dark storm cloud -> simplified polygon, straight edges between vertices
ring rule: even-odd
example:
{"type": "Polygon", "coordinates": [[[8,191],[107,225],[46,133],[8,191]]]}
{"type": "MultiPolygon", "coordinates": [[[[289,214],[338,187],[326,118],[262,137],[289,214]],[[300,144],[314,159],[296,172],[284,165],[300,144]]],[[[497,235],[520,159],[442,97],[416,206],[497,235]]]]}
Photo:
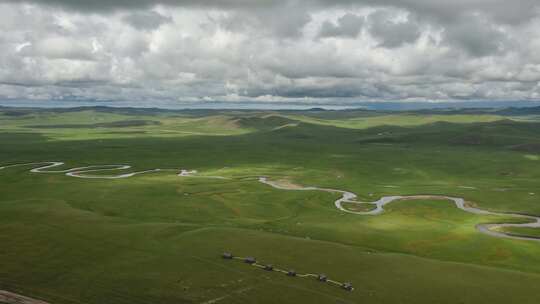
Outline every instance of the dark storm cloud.
{"type": "Polygon", "coordinates": [[[368,20],[370,24],[370,32],[376,39],[380,41],[379,45],[384,47],[393,48],[398,47],[406,43],[410,43],[414,42],[419,38],[421,33],[418,25],[412,16],[408,16],[406,21],[397,21],[392,19],[396,17],[391,12],[384,10],[380,10],[368,16],[368,20]]]}
{"type": "Polygon", "coordinates": [[[297,37],[301,34],[301,30],[311,19],[310,15],[306,7],[293,2],[283,2],[283,4],[278,6],[270,6],[264,9],[249,10],[241,9],[229,12],[230,14],[219,22],[228,29],[234,31],[251,31],[254,35],[265,34],[270,34],[278,37],[289,38],[297,37]]]}
{"type": "Polygon", "coordinates": [[[385,7],[383,6],[402,8],[420,15],[436,19],[440,22],[447,23],[452,23],[460,16],[472,12],[481,12],[501,22],[508,23],[519,23],[528,20],[537,15],[540,7],[540,2],[536,0],[518,0],[514,1],[500,0],[455,0],[451,1],[441,0],[317,0],[316,3],[321,6],[344,5],[352,6],[361,4],[370,6],[385,7]]]}
{"type": "Polygon", "coordinates": [[[350,80],[343,83],[332,83],[330,84],[321,79],[310,84],[297,84],[290,86],[279,86],[269,90],[261,88],[252,88],[247,92],[247,96],[255,97],[263,95],[273,95],[291,98],[351,98],[355,97],[366,98],[380,98],[387,94],[390,90],[386,85],[380,84],[372,84],[359,82],[354,80],[350,80]]]}
{"type": "Polygon", "coordinates": [[[136,0],[38,0],[1,0],[5,3],[19,3],[24,2],[59,6],[79,10],[104,11],[119,9],[131,9],[148,8],[159,4],[175,6],[200,7],[209,7],[225,9],[250,9],[274,7],[278,7],[288,3],[294,3],[301,6],[316,8],[330,8],[338,6],[347,7],[362,5],[375,6],[388,6],[402,8],[425,15],[435,16],[443,20],[451,20],[464,13],[477,11],[485,13],[501,21],[510,23],[521,22],[537,15],[540,4],[537,0],[519,0],[515,1],[499,0],[455,0],[451,1],[441,0],[256,0],[136,0]]]}
{"type": "Polygon", "coordinates": [[[128,15],[124,16],[123,20],[132,26],[136,29],[141,30],[154,30],[160,27],[161,25],[172,22],[172,18],[164,16],[154,11],[148,11],[146,12],[133,12],[128,15]]]}
{"type": "Polygon", "coordinates": [[[497,27],[497,25],[490,22],[481,16],[471,14],[461,18],[461,22],[457,22],[454,26],[449,26],[445,29],[444,36],[448,44],[457,46],[461,48],[466,52],[473,56],[480,57],[491,55],[503,51],[506,46],[509,42],[509,39],[503,31],[497,27]]]}
{"type": "Polygon", "coordinates": [[[347,13],[338,19],[336,24],[329,21],[325,21],[322,25],[319,35],[321,37],[349,37],[353,38],[357,36],[361,32],[365,19],[364,17],[349,13],[347,13]]]}
{"type": "Polygon", "coordinates": [[[257,1],[247,0],[219,0],[215,1],[211,0],[90,0],[92,1],[84,0],[2,0],[3,3],[32,3],[66,8],[74,10],[84,11],[105,12],[115,10],[129,10],[150,8],[156,5],[183,6],[192,7],[209,7],[227,9],[250,8],[259,8],[271,6],[276,6],[280,5],[278,1],[268,0],[261,0],[257,1]]]}

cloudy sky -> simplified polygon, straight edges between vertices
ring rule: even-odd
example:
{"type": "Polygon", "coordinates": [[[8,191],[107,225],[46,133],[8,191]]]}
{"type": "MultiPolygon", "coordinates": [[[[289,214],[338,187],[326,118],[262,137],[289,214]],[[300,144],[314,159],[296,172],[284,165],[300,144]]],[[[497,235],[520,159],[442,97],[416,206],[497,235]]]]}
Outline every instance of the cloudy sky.
{"type": "Polygon", "coordinates": [[[540,1],[536,0],[276,0],[91,0],[42,0],[38,1],[0,0],[0,100],[35,100],[42,101],[67,100],[132,101],[148,104],[158,100],[179,101],[294,101],[317,102],[386,101],[540,100],[540,1]]]}

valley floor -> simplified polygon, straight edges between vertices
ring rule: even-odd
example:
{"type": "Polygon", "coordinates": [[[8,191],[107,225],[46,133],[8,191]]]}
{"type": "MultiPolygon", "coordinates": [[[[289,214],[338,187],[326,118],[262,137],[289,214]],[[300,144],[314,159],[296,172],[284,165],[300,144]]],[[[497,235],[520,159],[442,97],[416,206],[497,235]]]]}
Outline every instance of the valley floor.
{"type": "Polygon", "coordinates": [[[536,121],[489,114],[392,114],[391,125],[384,125],[389,113],[352,112],[279,112],[131,113],[126,110],[98,110],[56,111],[0,110],[0,181],[0,289],[56,304],[69,303],[406,303],[539,303],[540,245],[537,241],[492,237],[475,229],[485,223],[515,223],[511,226],[488,226],[497,232],[536,237],[538,228],[518,226],[525,220],[515,214],[540,215],[540,129],[536,121]],[[293,269],[298,273],[320,273],[355,286],[352,292],[308,278],[293,277],[221,258],[223,251],[242,257],[252,256],[279,269],[293,269]],[[375,210],[354,203],[404,195],[409,200],[377,205],[386,211],[375,216],[360,215],[375,210]],[[45,161],[65,162],[31,173],[37,167],[8,165],[45,161]],[[497,213],[465,212],[443,197],[464,198],[463,208],[497,213]],[[283,191],[305,189],[302,185],[313,185],[334,191],[283,191]],[[341,200],[343,211],[334,204],[348,192],[358,197],[341,200]],[[59,171],[55,174],[36,174],[40,171],[59,171]]]}

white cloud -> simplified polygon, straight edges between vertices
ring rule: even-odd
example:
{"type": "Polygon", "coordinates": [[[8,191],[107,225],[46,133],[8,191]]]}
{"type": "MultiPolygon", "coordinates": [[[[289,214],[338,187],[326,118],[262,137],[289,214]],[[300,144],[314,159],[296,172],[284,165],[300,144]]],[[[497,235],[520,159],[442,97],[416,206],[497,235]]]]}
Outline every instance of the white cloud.
{"type": "Polygon", "coordinates": [[[368,100],[538,99],[540,75],[540,20],[535,1],[525,0],[522,8],[513,8],[499,0],[455,0],[451,6],[440,1],[419,0],[347,1],[308,1],[262,2],[234,0],[221,1],[219,5],[209,1],[163,1],[161,6],[145,0],[137,0],[128,8],[123,1],[84,2],[65,0],[52,0],[31,4],[9,1],[0,6],[0,98],[141,100],[257,100],[263,101],[368,100]],[[508,15],[487,3],[508,6],[508,15]]]}

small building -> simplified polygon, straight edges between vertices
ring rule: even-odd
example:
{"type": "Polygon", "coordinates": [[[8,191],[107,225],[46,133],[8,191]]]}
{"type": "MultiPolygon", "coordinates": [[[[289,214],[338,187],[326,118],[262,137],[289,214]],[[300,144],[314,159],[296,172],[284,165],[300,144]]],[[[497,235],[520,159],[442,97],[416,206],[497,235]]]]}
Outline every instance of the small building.
{"type": "Polygon", "coordinates": [[[353,288],[352,284],[347,282],[348,283],[343,283],[342,286],[342,288],[348,291],[352,291],[353,289],[353,288]]]}
{"type": "Polygon", "coordinates": [[[228,252],[224,252],[222,255],[222,258],[227,259],[232,259],[233,257],[233,255],[232,254],[228,252]]]}
{"type": "Polygon", "coordinates": [[[253,257],[246,257],[244,260],[245,263],[252,264],[256,263],[256,259],[253,257]]]}
{"type": "Polygon", "coordinates": [[[297,274],[295,270],[289,270],[287,273],[288,276],[295,277],[297,274]]]}
{"type": "Polygon", "coordinates": [[[273,269],[273,265],[267,264],[269,265],[265,265],[264,268],[264,270],[268,271],[272,271],[273,269]]]}
{"type": "Polygon", "coordinates": [[[326,275],[324,274],[319,274],[317,278],[320,282],[326,282],[328,280],[326,275]]]}

